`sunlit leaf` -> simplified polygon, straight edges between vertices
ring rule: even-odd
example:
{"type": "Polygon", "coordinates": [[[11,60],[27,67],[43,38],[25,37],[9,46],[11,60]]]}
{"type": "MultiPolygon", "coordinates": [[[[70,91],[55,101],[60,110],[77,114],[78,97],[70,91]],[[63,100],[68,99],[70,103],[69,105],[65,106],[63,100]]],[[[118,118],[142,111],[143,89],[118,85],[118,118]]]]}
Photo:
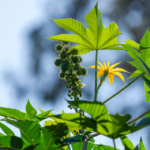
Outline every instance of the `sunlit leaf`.
{"type": "Polygon", "coordinates": [[[124,148],[128,148],[130,150],[134,150],[134,146],[132,142],[125,136],[123,136],[122,138],[121,136],[121,141],[124,147],[124,148]]]}
{"type": "Polygon", "coordinates": [[[146,150],[146,149],[142,140],[142,136],[140,139],[139,146],[139,150],[146,150]]]}
{"type": "Polygon", "coordinates": [[[143,73],[144,72],[140,70],[136,70],[136,71],[132,73],[132,74],[128,79],[135,77],[137,77],[143,73]]]}
{"type": "Polygon", "coordinates": [[[78,35],[70,34],[66,35],[66,34],[57,35],[52,37],[47,37],[48,39],[57,41],[61,41],[77,43],[78,45],[68,51],[69,52],[67,53],[80,55],[88,53],[92,50],[111,49],[122,50],[124,49],[118,46],[116,46],[122,44],[118,42],[117,41],[117,36],[121,34],[119,31],[119,29],[115,22],[113,22],[106,28],[104,28],[103,24],[100,10],[97,8],[98,3],[97,2],[95,6],[85,17],[86,22],[89,28],[85,28],[82,23],[70,18],[64,19],[53,19],[54,22],[60,27],[64,29],[74,33],[78,35]]]}

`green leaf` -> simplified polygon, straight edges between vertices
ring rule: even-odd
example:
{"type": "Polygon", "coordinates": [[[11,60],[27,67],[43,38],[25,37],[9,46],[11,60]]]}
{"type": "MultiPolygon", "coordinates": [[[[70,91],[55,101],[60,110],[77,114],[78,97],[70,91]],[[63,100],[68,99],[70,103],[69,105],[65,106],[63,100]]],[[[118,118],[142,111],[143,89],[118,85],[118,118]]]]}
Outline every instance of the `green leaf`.
{"type": "Polygon", "coordinates": [[[27,119],[34,119],[37,113],[36,109],[34,109],[34,108],[29,101],[29,99],[26,105],[26,115],[27,119]]]}
{"type": "Polygon", "coordinates": [[[137,77],[143,73],[143,71],[141,70],[137,70],[129,77],[127,78],[130,79],[136,77],[137,77]]]}
{"type": "Polygon", "coordinates": [[[127,45],[135,48],[138,50],[140,49],[140,44],[136,43],[136,42],[129,39],[126,41],[126,43],[127,45]]]}
{"type": "Polygon", "coordinates": [[[150,75],[150,68],[146,65],[148,64],[143,63],[145,62],[137,56],[138,58],[142,63],[146,70],[149,75],[150,75]]]}
{"type": "Polygon", "coordinates": [[[25,147],[32,145],[35,147],[36,147],[36,145],[40,143],[40,130],[41,128],[38,122],[39,121],[31,121],[27,120],[23,121],[21,120],[17,121],[13,121],[9,119],[6,119],[7,122],[12,125],[18,128],[21,132],[21,137],[24,143],[24,144],[23,148],[27,148],[25,147]]]}
{"type": "Polygon", "coordinates": [[[142,140],[142,136],[140,139],[139,146],[139,150],[146,150],[146,149],[142,140]]]}
{"type": "Polygon", "coordinates": [[[134,146],[132,142],[125,136],[123,136],[122,138],[121,136],[121,141],[124,147],[130,150],[134,150],[134,146]]]}
{"type": "Polygon", "coordinates": [[[140,42],[140,49],[141,51],[142,49],[141,54],[146,57],[143,57],[146,59],[148,57],[146,56],[150,54],[149,52],[150,48],[150,38],[149,27],[146,32],[140,42]],[[143,51],[143,49],[144,49],[144,50],[143,51]]]}
{"type": "Polygon", "coordinates": [[[67,135],[69,131],[66,125],[61,123],[62,124],[53,125],[45,127],[42,128],[42,132],[44,137],[44,149],[47,150],[54,150],[65,145],[65,144],[62,143],[60,139],[62,137],[67,135]]]}
{"type": "Polygon", "coordinates": [[[150,80],[143,76],[142,77],[147,86],[150,88],[150,80]]]}
{"type": "Polygon", "coordinates": [[[5,125],[1,123],[0,122],[0,127],[3,131],[5,134],[10,136],[15,135],[13,131],[5,125]]]}
{"type": "Polygon", "coordinates": [[[50,113],[53,109],[52,110],[46,111],[41,113],[36,116],[40,121],[41,121],[47,118],[50,113]]]}
{"type": "Polygon", "coordinates": [[[22,150],[23,144],[23,142],[21,138],[14,136],[0,136],[0,150],[9,150],[7,149],[12,150],[22,150]]]}
{"type": "MultiPolygon", "coordinates": [[[[150,89],[144,81],[144,85],[145,95],[145,100],[146,102],[150,102],[150,96],[148,92],[150,91],[150,89]]],[[[150,76],[146,75],[144,76],[149,80],[150,80],[150,76]]]]}
{"type": "Polygon", "coordinates": [[[141,68],[139,64],[135,61],[127,61],[127,62],[139,70],[141,70],[141,68]]]}
{"type": "Polygon", "coordinates": [[[95,6],[85,17],[86,22],[89,28],[85,28],[82,23],[70,18],[64,19],[53,19],[54,22],[60,27],[76,34],[78,35],[74,35],[68,34],[70,35],[63,34],[51,37],[47,37],[48,39],[53,40],[71,42],[75,43],[80,44],[69,50],[68,53],[73,54],[79,54],[77,55],[85,54],[91,51],[91,50],[110,49],[124,50],[122,48],[117,46],[118,45],[122,44],[118,42],[117,41],[117,36],[121,34],[119,31],[119,29],[115,22],[113,22],[106,28],[104,28],[101,16],[101,13],[99,9],[97,9],[98,2],[95,6]]]}
{"type": "MultiPolygon", "coordinates": [[[[93,150],[115,150],[114,147],[109,146],[100,144],[100,145],[96,146],[95,145],[93,150]]],[[[120,149],[115,149],[118,150],[120,149]]]]}
{"type": "Polygon", "coordinates": [[[0,108],[0,114],[1,116],[14,118],[18,120],[24,119],[25,117],[25,113],[22,112],[16,109],[7,108],[1,107],[0,108]]]}

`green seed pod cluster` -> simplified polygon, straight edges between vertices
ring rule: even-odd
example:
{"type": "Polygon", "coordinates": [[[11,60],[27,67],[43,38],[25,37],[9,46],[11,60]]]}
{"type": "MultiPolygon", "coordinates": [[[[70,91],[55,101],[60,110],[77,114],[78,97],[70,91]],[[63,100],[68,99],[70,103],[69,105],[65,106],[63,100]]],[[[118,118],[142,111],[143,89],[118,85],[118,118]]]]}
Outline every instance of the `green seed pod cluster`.
{"type": "MultiPolygon", "coordinates": [[[[81,87],[82,89],[84,85],[79,78],[79,76],[84,76],[88,73],[87,72],[86,68],[82,67],[80,64],[82,61],[82,57],[77,55],[72,55],[74,56],[67,54],[67,53],[71,47],[68,43],[69,42],[64,42],[61,44],[57,44],[55,49],[56,49],[57,52],[59,52],[59,57],[55,59],[54,64],[58,67],[60,67],[60,70],[59,77],[67,82],[66,86],[69,88],[68,97],[69,95],[70,99],[73,99],[73,96],[75,100],[79,100],[79,97],[82,97],[81,87]]],[[[76,107],[69,105],[68,107],[71,109],[77,109],[76,107]]]]}
{"type": "Polygon", "coordinates": [[[68,55],[67,56],[67,52],[68,51],[64,50],[62,52],[61,50],[60,57],[62,59],[66,59],[68,55]]]}
{"type": "Polygon", "coordinates": [[[56,58],[54,62],[55,66],[60,67],[61,61],[61,59],[57,58],[56,58]]]}
{"type": "Polygon", "coordinates": [[[56,51],[59,52],[63,50],[63,48],[62,44],[57,44],[55,48],[56,51]]]}

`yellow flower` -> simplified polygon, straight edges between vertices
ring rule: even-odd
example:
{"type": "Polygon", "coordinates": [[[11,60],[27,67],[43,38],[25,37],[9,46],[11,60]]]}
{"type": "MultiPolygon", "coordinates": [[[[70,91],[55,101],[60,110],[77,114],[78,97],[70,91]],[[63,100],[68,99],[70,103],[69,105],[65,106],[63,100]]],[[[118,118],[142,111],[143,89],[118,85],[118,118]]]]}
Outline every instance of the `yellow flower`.
{"type": "MultiPolygon", "coordinates": [[[[128,72],[129,74],[129,72],[121,68],[113,68],[116,66],[120,64],[122,62],[119,62],[110,66],[110,63],[109,60],[106,67],[105,61],[103,66],[99,61],[97,61],[100,66],[97,65],[97,69],[99,69],[98,74],[97,72],[97,77],[99,77],[103,75],[104,73],[107,77],[108,76],[109,81],[111,85],[112,85],[114,77],[114,75],[118,76],[123,82],[125,82],[124,79],[123,75],[119,72],[128,72]]],[[[87,68],[95,68],[95,65],[91,66],[87,68]]]]}

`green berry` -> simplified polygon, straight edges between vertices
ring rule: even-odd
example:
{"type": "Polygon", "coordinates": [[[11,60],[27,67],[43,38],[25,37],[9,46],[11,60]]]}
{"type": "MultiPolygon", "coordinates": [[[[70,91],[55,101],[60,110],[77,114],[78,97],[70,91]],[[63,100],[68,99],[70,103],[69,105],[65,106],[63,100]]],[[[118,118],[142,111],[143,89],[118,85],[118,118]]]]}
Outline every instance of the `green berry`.
{"type": "Polygon", "coordinates": [[[65,79],[67,83],[70,79],[70,75],[66,75],[65,78],[65,79]]]}
{"type": "Polygon", "coordinates": [[[62,80],[65,76],[65,73],[63,72],[62,71],[59,75],[59,76],[62,80]]]}
{"type": "Polygon", "coordinates": [[[73,63],[78,63],[79,61],[79,57],[77,56],[72,56],[71,59],[73,63]]]}
{"type": "Polygon", "coordinates": [[[63,59],[65,59],[67,57],[67,53],[64,49],[60,54],[60,58],[63,59]]]}
{"type": "Polygon", "coordinates": [[[61,63],[68,64],[69,64],[69,61],[66,59],[61,61],[63,62],[61,63]]]}
{"type": "Polygon", "coordinates": [[[69,66],[68,65],[68,64],[63,63],[61,66],[61,68],[62,72],[66,72],[67,71],[69,66]]]}
{"type": "Polygon", "coordinates": [[[55,66],[59,67],[61,63],[61,59],[57,58],[56,58],[54,62],[55,66]]]}
{"type": "Polygon", "coordinates": [[[72,69],[76,70],[79,70],[80,68],[80,64],[75,64],[74,68],[72,69]]]}
{"type": "Polygon", "coordinates": [[[55,48],[56,51],[60,52],[63,48],[62,44],[57,44],[55,48]]]}
{"type": "Polygon", "coordinates": [[[78,56],[79,59],[79,63],[83,62],[82,61],[82,57],[80,56],[78,56]]]}
{"type": "Polygon", "coordinates": [[[84,76],[88,73],[87,72],[86,68],[82,67],[84,68],[81,68],[81,75],[84,76]]]}
{"type": "Polygon", "coordinates": [[[79,70],[75,73],[77,73],[77,75],[82,75],[81,72],[81,70],[79,70]]]}

